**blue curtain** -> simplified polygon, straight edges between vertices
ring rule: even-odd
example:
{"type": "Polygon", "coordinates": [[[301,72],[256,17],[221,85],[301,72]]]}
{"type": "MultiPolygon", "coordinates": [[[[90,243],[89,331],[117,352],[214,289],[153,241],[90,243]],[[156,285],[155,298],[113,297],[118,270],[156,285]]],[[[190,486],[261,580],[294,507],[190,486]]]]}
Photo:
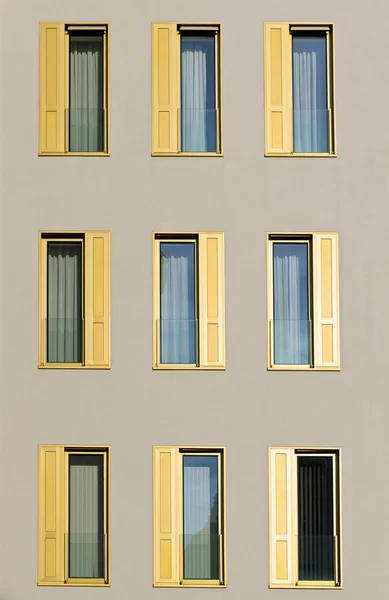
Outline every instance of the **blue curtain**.
{"type": "Polygon", "coordinates": [[[202,36],[182,35],[181,44],[181,148],[182,152],[216,152],[215,72],[215,36],[202,36]]]}
{"type": "Polygon", "coordinates": [[[308,291],[308,243],[273,243],[273,286],[274,304],[273,308],[274,358],[274,364],[310,364],[310,329],[308,291]]]}
{"type": "Polygon", "coordinates": [[[326,40],[325,36],[312,37],[293,35],[293,118],[294,152],[299,153],[329,153],[329,116],[327,96],[327,73],[326,40]]]}
{"type": "Polygon", "coordinates": [[[197,326],[195,296],[195,242],[161,242],[160,247],[160,359],[162,364],[196,364],[196,332],[197,326]]]}

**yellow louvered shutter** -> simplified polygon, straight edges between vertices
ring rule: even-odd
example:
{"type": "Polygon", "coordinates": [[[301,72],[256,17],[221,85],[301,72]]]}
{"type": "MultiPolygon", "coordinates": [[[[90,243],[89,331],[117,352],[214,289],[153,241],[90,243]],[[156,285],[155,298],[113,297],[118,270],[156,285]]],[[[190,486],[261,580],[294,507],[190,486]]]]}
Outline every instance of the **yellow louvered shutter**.
{"type": "Polygon", "coordinates": [[[39,483],[38,488],[39,492],[38,503],[39,516],[38,523],[39,532],[38,537],[39,546],[38,579],[39,584],[58,582],[64,582],[64,448],[59,446],[40,446],[38,465],[39,483]]]}
{"type": "Polygon", "coordinates": [[[65,85],[64,28],[64,23],[40,23],[40,140],[39,149],[40,153],[63,153],[65,149],[65,94],[64,89],[65,85]]]}
{"type": "Polygon", "coordinates": [[[85,235],[85,351],[85,365],[91,367],[110,367],[110,232],[104,231],[87,231],[85,235]]]}
{"type": "Polygon", "coordinates": [[[164,447],[154,447],[153,464],[153,479],[154,483],[153,496],[154,530],[154,585],[166,585],[179,583],[179,538],[177,530],[178,514],[179,508],[177,494],[180,487],[177,482],[179,475],[177,468],[178,458],[176,448],[164,447]]]}
{"type": "Polygon", "coordinates": [[[272,586],[292,584],[292,512],[291,507],[292,497],[291,474],[292,467],[291,463],[292,457],[292,451],[287,448],[270,448],[269,465],[269,479],[270,491],[269,495],[270,509],[270,585],[272,586]]]}
{"type": "Polygon", "coordinates": [[[314,234],[313,252],[314,268],[314,315],[315,367],[340,367],[339,356],[339,302],[338,279],[338,237],[336,233],[324,234],[314,234]]]}
{"type": "Polygon", "coordinates": [[[225,367],[225,308],[224,279],[224,233],[219,233],[208,232],[199,234],[199,307],[200,355],[200,366],[221,368],[225,367]]]}
{"type": "Polygon", "coordinates": [[[290,154],[293,148],[292,143],[292,58],[291,36],[288,23],[265,23],[264,36],[265,76],[265,154],[290,154]]]}
{"type": "Polygon", "coordinates": [[[152,28],[152,153],[178,153],[178,101],[177,44],[177,25],[172,23],[153,23],[152,28]]]}

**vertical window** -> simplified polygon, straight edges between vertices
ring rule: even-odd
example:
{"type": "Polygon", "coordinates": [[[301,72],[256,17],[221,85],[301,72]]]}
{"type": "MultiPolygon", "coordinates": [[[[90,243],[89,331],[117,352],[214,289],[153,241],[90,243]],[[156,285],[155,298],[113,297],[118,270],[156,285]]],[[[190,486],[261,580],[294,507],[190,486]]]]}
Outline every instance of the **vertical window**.
{"type": "Polygon", "coordinates": [[[341,543],[340,516],[341,512],[340,493],[340,449],[270,448],[270,549],[270,587],[338,587],[342,585],[341,570],[341,543]]]}
{"type": "Polygon", "coordinates": [[[177,586],[208,587],[225,585],[225,524],[224,520],[225,478],[224,449],[171,447],[154,447],[154,550],[155,562],[154,585],[172,587],[177,586]],[[165,520],[169,514],[169,523],[165,520]]]}
{"type": "Polygon", "coordinates": [[[88,29],[84,31],[74,30],[69,26],[67,30],[69,38],[69,152],[104,152],[104,62],[105,32],[93,31],[88,29]]]}
{"type": "Polygon", "coordinates": [[[221,30],[220,25],[193,25],[154,23],[153,31],[153,154],[202,154],[217,155],[222,153],[221,118],[220,38],[221,30]]]}
{"type": "Polygon", "coordinates": [[[39,309],[40,313],[39,334],[39,367],[71,367],[108,368],[110,364],[110,279],[109,253],[110,237],[109,232],[91,232],[41,232],[39,238],[40,250],[39,281],[39,309]]]}
{"type": "Polygon", "coordinates": [[[335,155],[334,74],[334,25],[319,24],[305,25],[282,23],[265,23],[265,77],[266,99],[266,154],[308,154],[335,155]]]}
{"type": "Polygon", "coordinates": [[[337,234],[268,234],[268,305],[269,327],[269,369],[283,368],[287,369],[300,368],[318,368],[339,369],[338,281],[337,274],[337,234]]]}
{"type": "Polygon", "coordinates": [[[94,154],[107,155],[109,151],[109,120],[108,116],[109,90],[108,67],[109,29],[107,24],[92,24],[40,23],[40,154],[94,154]]]}
{"type": "Polygon", "coordinates": [[[153,368],[224,368],[224,242],[222,233],[174,234],[155,233],[153,237],[154,249],[154,277],[153,281],[154,293],[154,349],[153,368]]]}
{"type": "Polygon", "coordinates": [[[50,446],[39,446],[39,565],[38,584],[43,585],[105,585],[110,583],[109,563],[109,447],[71,447],[50,446]]]}

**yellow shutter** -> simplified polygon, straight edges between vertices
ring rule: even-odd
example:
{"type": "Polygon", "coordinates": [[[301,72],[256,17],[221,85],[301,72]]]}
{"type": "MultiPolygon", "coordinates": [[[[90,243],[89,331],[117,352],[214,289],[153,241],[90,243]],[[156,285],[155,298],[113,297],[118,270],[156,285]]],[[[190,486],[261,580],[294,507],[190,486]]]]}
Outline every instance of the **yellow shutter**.
{"type": "Polygon", "coordinates": [[[154,447],[153,452],[153,502],[154,524],[154,585],[166,585],[179,583],[180,562],[179,551],[179,539],[177,527],[180,511],[178,494],[181,488],[178,482],[180,475],[178,471],[178,449],[169,447],[154,447]]]}
{"type": "Polygon", "coordinates": [[[290,154],[293,148],[292,141],[292,49],[288,23],[265,23],[264,34],[265,78],[265,154],[290,154]]]}
{"type": "Polygon", "coordinates": [[[339,303],[338,280],[338,237],[336,233],[326,234],[314,234],[313,238],[314,282],[314,337],[315,367],[339,368],[339,303]]]}
{"type": "Polygon", "coordinates": [[[270,536],[270,586],[286,585],[292,583],[292,494],[291,471],[292,450],[288,448],[270,448],[269,455],[269,482],[270,488],[269,492],[270,536]]]}
{"type": "Polygon", "coordinates": [[[65,96],[64,87],[65,83],[64,28],[64,23],[40,23],[40,145],[39,149],[40,153],[63,153],[65,149],[65,96]]]}
{"type": "Polygon", "coordinates": [[[177,38],[177,26],[173,23],[152,23],[152,153],[178,153],[178,99],[177,38]]]}
{"type": "Polygon", "coordinates": [[[85,235],[85,273],[84,277],[85,285],[85,364],[88,367],[110,367],[110,232],[104,231],[87,231],[85,235]]]}
{"type": "Polygon", "coordinates": [[[221,368],[225,367],[225,306],[224,273],[224,233],[219,233],[208,232],[199,234],[199,307],[200,357],[200,366],[221,368]]]}
{"type": "Polygon", "coordinates": [[[38,584],[64,582],[64,450],[62,446],[48,446],[39,446],[38,471],[39,480],[38,485],[38,542],[39,546],[38,557],[38,584]]]}

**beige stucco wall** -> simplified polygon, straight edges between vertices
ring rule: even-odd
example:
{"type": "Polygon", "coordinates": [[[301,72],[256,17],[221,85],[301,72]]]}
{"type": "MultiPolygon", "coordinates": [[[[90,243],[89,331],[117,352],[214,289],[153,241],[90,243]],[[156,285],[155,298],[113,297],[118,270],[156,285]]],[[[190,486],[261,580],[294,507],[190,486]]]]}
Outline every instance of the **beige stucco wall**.
{"type": "Polygon", "coordinates": [[[149,600],[185,596],[186,600],[209,599],[221,594],[226,600],[285,597],[292,592],[268,589],[268,523],[267,446],[272,445],[340,445],[343,449],[343,500],[344,592],[293,591],[294,597],[308,600],[339,592],[344,600],[385,599],[389,549],[388,403],[387,398],[389,293],[387,223],[389,96],[389,43],[385,27],[389,9],[383,0],[373,3],[332,0],[320,3],[304,0],[285,3],[220,0],[144,0],[140,2],[117,0],[23,0],[2,2],[1,65],[2,218],[1,223],[2,304],[0,433],[1,461],[0,600],[83,599],[96,598],[149,600]],[[153,444],[222,444],[227,446],[227,515],[228,587],[225,591],[152,589],[152,527],[151,448],[153,444]],[[112,588],[37,588],[37,445],[41,443],[112,444],[112,588]],[[152,372],[151,367],[151,230],[224,230],[226,255],[227,370],[223,372],[152,372]],[[37,367],[38,229],[100,229],[112,231],[112,371],[39,371],[37,367]],[[338,231],[340,244],[341,373],[266,372],[266,312],[265,231],[338,231]],[[337,117],[338,159],[274,159],[263,157],[263,21],[335,21],[337,38],[337,117]],[[224,22],[224,158],[151,158],[150,61],[150,22],[168,20],[224,22]],[[47,21],[111,21],[111,158],[38,158],[38,22],[47,21]]]}

